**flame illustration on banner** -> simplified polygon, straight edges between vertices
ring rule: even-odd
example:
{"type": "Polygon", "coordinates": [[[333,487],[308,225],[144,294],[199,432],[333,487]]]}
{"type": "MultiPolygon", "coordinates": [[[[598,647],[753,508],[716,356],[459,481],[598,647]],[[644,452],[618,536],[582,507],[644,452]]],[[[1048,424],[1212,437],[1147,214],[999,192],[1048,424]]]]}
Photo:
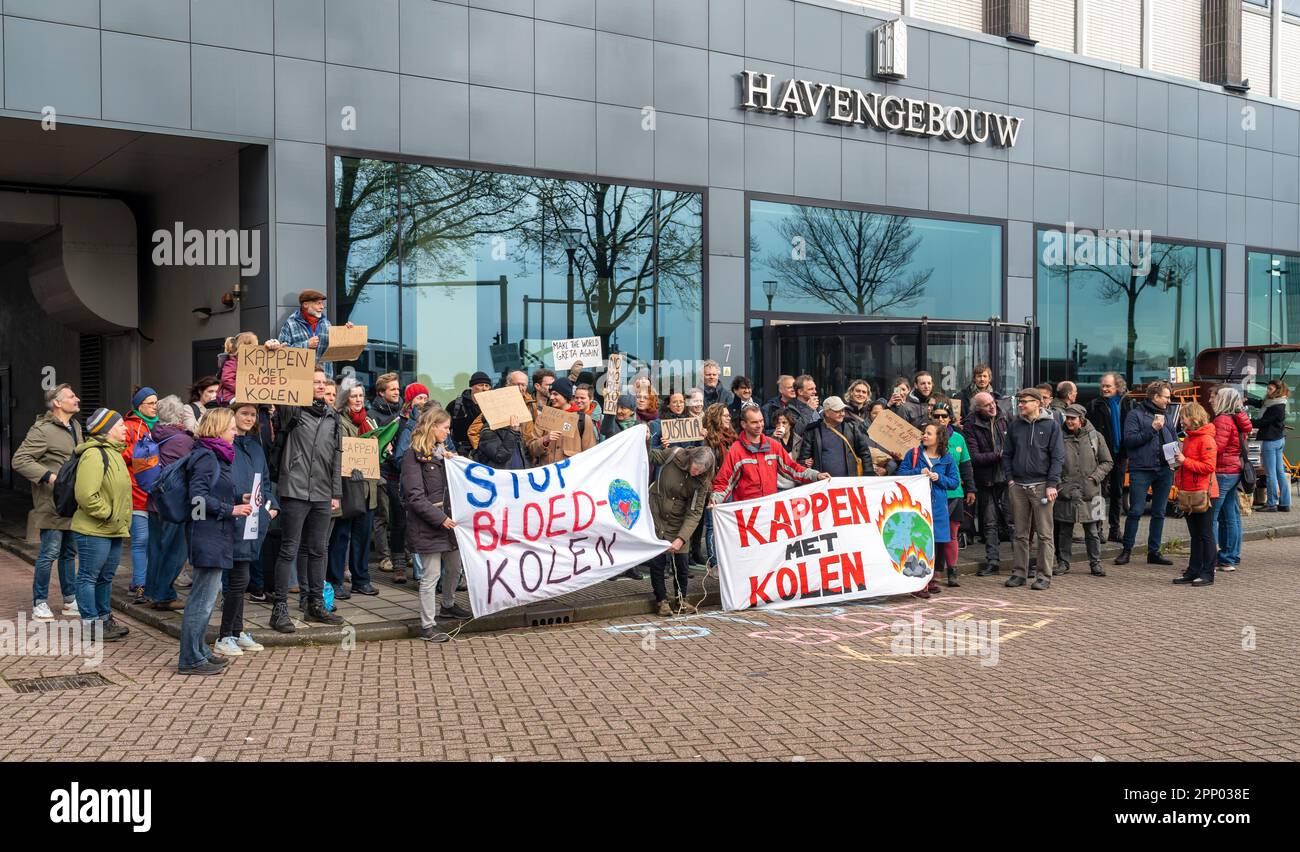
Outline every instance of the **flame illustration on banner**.
{"type": "Polygon", "coordinates": [[[931,513],[926,507],[914,500],[906,487],[900,484],[898,496],[889,495],[882,502],[876,523],[895,569],[904,576],[923,577],[932,570],[934,543],[931,513]]]}

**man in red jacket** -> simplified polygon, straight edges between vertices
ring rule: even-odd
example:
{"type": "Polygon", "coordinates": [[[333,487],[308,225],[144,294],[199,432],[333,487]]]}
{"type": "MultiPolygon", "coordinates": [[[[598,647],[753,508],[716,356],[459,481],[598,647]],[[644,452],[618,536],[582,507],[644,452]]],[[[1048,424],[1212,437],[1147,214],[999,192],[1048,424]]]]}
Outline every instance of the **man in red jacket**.
{"type": "Polygon", "coordinates": [[[774,494],[778,491],[777,476],[779,471],[796,480],[806,482],[830,478],[830,474],[803,467],[792,459],[781,445],[763,434],[765,422],[762,411],[758,406],[750,404],[742,407],[743,432],[724,457],[712,489],[714,503],[741,501],[774,494]]]}

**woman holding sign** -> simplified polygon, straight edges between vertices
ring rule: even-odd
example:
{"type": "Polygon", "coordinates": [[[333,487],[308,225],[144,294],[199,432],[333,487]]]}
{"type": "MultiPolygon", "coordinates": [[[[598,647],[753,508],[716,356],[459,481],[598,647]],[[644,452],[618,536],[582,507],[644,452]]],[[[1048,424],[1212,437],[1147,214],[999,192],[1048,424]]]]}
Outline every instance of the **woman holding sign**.
{"type": "MultiPolygon", "coordinates": [[[[379,595],[371,584],[368,569],[371,534],[377,502],[377,480],[368,480],[365,487],[365,511],[347,518],[342,517],[342,506],[332,514],[334,519],[329,542],[327,575],[338,600],[350,599],[352,593],[370,596],[379,595]],[[344,570],[350,564],[351,594],[343,588],[344,570]]],[[[339,406],[340,438],[355,438],[377,428],[376,423],[368,417],[364,387],[349,375],[340,382],[339,406]]],[[[352,470],[343,470],[344,480],[352,478],[352,470]]]]}
{"type": "Polygon", "coordinates": [[[945,567],[948,587],[958,587],[955,565],[947,564],[945,544],[951,540],[948,509],[948,492],[960,486],[957,466],[948,448],[948,424],[932,420],[926,423],[920,446],[905,454],[897,470],[897,476],[924,474],[931,482],[931,509],[934,540],[933,573],[927,587],[913,594],[918,597],[927,598],[941,590],[936,579],[945,567]]]}
{"type": "Polygon", "coordinates": [[[453,454],[444,446],[450,432],[451,415],[441,408],[428,410],[421,416],[412,436],[410,450],[402,459],[401,485],[407,517],[405,535],[406,544],[421,572],[419,595],[421,626],[420,639],[441,644],[450,640],[450,635],[437,629],[436,617],[463,619],[472,617],[472,613],[456,605],[454,594],[460,580],[461,564],[454,531],[456,525],[447,512],[448,491],[446,485],[445,458],[453,454]],[[447,574],[442,585],[441,608],[437,608],[437,585],[444,568],[447,574]]]}

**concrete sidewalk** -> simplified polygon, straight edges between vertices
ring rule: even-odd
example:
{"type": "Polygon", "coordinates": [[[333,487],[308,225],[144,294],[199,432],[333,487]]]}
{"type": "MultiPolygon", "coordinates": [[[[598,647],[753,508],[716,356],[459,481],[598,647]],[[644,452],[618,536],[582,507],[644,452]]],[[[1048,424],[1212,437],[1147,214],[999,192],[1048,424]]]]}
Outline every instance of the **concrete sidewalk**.
{"type": "MultiPolygon", "coordinates": [[[[298,618],[297,595],[290,595],[289,607],[298,631],[293,634],[281,634],[269,628],[271,604],[245,601],[245,627],[258,642],[268,646],[320,645],[346,642],[414,638],[420,630],[417,582],[395,585],[391,576],[371,566],[371,578],[380,595],[375,597],[356,595],[335,605],[347,624],[339,627],[309,624],[298,618]]],[[[652,614],[656,607],[648,578],[640,582],[625,578],[602,582],[558,598],[460,622],[439,622],[446,631],[486,632],[652,614]]],[[[129,594],[130,552],[126,547],[114,582],[113,607],[141,622],[178,637],[182,612],[153,610],[149,605],[136,605],[129,594]]],[[[12,519],[27,516],[21,500],[9,491],[0,498],[0,547],[34,565],[39,546],[27,540],[25,527],[12,519]]],[[[1256,513],[1243,518],[1244,541],[1300,535],[1300,514],[1256,513]]],[[[717,577],[707,576],[702,566],[693,566],[689,592],[691,602],[704,606],[721,605],[717,577]]],[[[1168,518],[1164,534],[1166,551],[1186,553],[1186,526],[1181,520],[1168,518]]],[[[977,541],[960,551],[958,573],[973,574],[985,558],[985,546],[977,541]]],[[[1144,549],[1149,517],[1142,518],[1132,568],[1146,570],[1144,549]]],[[[1103,544],[1103,558],[1108,564],[1121,548],[1116,544],[1103,544]]],[[[1012,563],[1010,544],[1002,544],[1001,551],[1005,575],[1012,563]]],[[[210,624],[213,637],[220,621],[220,607],[215,607],[210,624]]],[[[51,607],[58,611],[54,597],[58,587],[57,577],[51,577],[51,607]]],[[[470,610],[466,592],[458,592],[457,603],[470,610]]],[[[1082,545],[1075,545],[1075,567],[1080,564],[1082,545]]],[[[182,601],[189,591],[178,589],[182,601]]]]}

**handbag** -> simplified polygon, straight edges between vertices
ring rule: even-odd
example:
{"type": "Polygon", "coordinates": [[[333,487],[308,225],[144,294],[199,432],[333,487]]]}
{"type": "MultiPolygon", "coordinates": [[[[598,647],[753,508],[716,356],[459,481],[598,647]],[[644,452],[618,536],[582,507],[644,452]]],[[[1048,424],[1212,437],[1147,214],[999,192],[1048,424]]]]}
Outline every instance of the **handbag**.
{"type": "Polygon", "coordinates": [[[1208,491],[1184,491],[1180,490],[1177,496],[1178,509],[1184,514],[1193,514],[1206,512],[1210,507],[1210,500],[1208,491]]]}
{"type": "Polygon", "coordinates": [[[369,484],[367,480],[350,476],[342,478],[342,495],[340,501],[340,519],[347,520],[365,515],[368,510],[369,484]]]}
{"type": "Polygon", "coordinates": [[[1257,473],[1249,458],[1247,442],[1248,434],[1244,434],[1242,429],[1238,428],[1239,444],[1239,451],[1241,471],[1237,486],[1243,493],[1253,496],[1256,487],[1257,473]]]}

